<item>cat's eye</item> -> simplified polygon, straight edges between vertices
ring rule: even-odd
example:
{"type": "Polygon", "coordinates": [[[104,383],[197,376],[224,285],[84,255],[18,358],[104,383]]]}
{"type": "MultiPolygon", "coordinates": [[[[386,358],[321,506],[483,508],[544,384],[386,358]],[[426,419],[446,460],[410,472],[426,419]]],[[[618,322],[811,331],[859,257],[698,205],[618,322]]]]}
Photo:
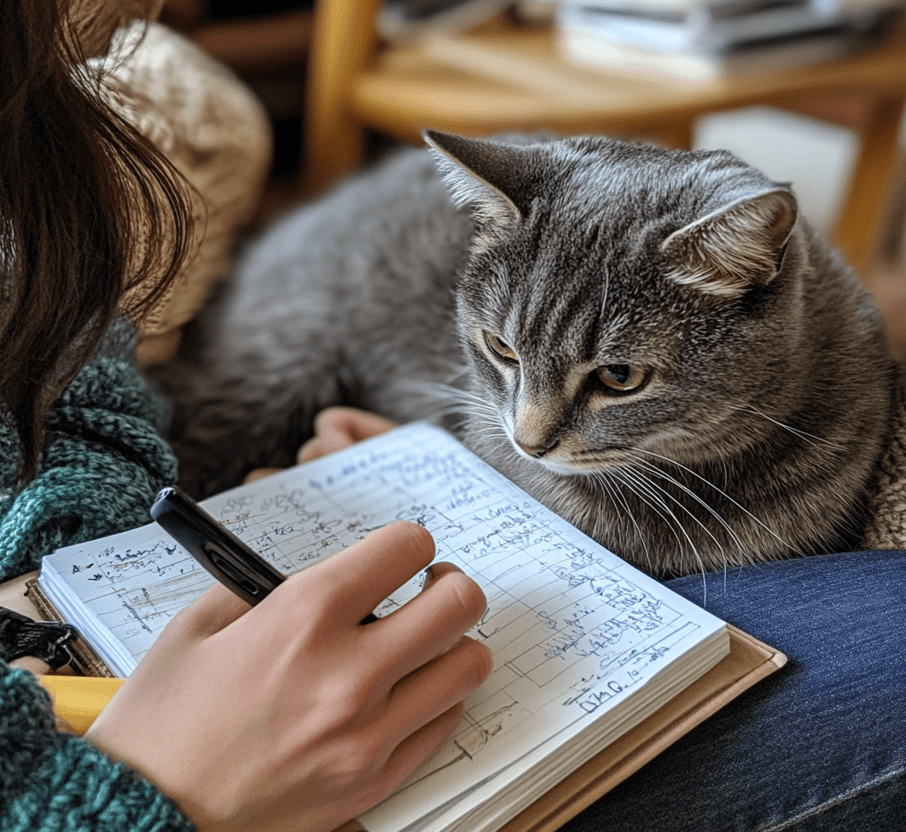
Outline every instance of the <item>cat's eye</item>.
{"type": "Polygon", "coordinates": [[[618,392],[631,392],[642,386],[647,377],[647,371],[640,366],[629,364],[609,364],[599,367],[596,371],[598,379],[607,387],[618,392]]]}
{"type": "Polygon", "coordinates": [[[484,335],[485,341],[489,349],[506,362],[516,364],[519,362],[516,352],[505,342],[497,336],[485,331],[484,335]]]}

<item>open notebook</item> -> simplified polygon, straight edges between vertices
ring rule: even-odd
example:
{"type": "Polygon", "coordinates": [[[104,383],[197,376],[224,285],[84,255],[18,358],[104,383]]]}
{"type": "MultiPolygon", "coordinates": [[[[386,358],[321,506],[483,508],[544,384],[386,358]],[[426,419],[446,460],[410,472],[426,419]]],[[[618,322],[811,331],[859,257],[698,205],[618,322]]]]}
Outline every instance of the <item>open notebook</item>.
{"type": "MultiPolygon", "coordinates": [[[[496,659],[493,674],[468,701],[465,716],[451,741],[387,800],[360,819],[368,830],[478,831],[499,829],[624,734],[649,719],[729,655],[732,635],[727,625],[625,563],[532,499],[439,428],[417,423],[361,443],[339,453],[210,498],[201,504],[283,572],[291,573],[333,553],[392,519],[407,519],[428,527],[437,542],[439,558],[456,563],[479,582],[489,599],[488,611],[470,634],[486,642],[496,659]]],[[[214,580],[155,523],[129,532],[62,549],[43,560],[39,586],[64,619],[74,624],[116,675],[128,675],[172,616],[199,595],[214,580]]],[[[705,692],[714,710],[727,689],[745,679],[745,687],[783,662],[767,648],[736,674],[705,692]]],[[[393,595],[375,612],[385,615],[420,590],[418,578],[393,595]]]]}

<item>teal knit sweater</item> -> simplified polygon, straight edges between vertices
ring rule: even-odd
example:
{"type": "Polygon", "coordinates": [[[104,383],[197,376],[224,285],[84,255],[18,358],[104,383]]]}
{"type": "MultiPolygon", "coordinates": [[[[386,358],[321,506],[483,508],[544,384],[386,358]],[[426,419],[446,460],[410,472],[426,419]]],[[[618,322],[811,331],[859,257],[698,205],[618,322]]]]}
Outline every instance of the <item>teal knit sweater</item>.
{"type": "MultiPolygon", "coordinates": [[[[38,568],[42,556],[61,546],[88,540],[149,522],[148,509],[158,489],[176,480],[176,461],[158,431],[167,413],[163,402],[142,380],[132,360],[135,330],[122,319],[112,326],[97,357],[83,369],[52,409],[39,474],[19,492],[14,483],[19,460],[16,441],[8,420],[0,417],[0,578],[4,581],[38,568]]],[[[0,660],[0,831],[5,832],[158,832],[194,829],[173,803],[124,764],[115,764],[83,739],[57,732],[49,698],[30,673],[12,668],[0,660]]]]}

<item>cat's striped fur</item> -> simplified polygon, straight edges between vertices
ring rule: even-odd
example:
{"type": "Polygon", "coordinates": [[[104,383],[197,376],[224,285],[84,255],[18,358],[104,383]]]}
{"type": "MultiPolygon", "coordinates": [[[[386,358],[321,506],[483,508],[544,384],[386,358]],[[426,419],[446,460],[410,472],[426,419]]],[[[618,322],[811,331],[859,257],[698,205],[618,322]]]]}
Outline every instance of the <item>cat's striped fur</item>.
{"type": "Polygon", "coordinates": [[[433,151],[408,151],[351,181],[317,204],[294,211],[249,248],[224,295],[204,314],[180,361],[161,377],[178,404],[173,436],[188,487],[200,495],[232,485],[251,467],[288,464],[318,408],[337,403],[355,404],[403,421],[457,410],[465,443],[531,493],[617,553],[651,573],[664,576],[852,546],[858,540],[875,465],[889,428],[894,377],[880,317],[858,279],[803,220],[790,191],[725,152],[680,152],[598,138],[479,142],[429,133],[433,151]]]}

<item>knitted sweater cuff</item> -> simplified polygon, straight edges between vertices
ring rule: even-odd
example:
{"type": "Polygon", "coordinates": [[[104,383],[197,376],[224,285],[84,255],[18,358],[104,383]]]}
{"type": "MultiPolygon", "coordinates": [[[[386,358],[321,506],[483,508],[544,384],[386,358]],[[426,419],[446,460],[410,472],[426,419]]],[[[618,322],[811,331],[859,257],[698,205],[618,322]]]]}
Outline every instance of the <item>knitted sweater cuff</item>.
{"type": "Polygon", "coordinates": [[[121,322],[113,327],[102,352],[91,364],[87,365],[51,409],[47,425],[46,442],[38,475],[17,493],[14,488],[19,448],[10,424],[0,416],[0,580],[7,580],[39,567],[41,557],[62,546],[82,542],[151,522],[148,510],[158,490],[176,480],[176,460],[157,428],[164,414],[164,402],[139,374],[128,355],[106,354],[124,348],[116,338],[126,339],[129,333],[121,322]]]}
{"type": "Polygon", "coordinates": [[[84,739],[57,731],[49,696],[29,672],[0,663],[0,746],[5,750],[0,756],[0,828],[7,832],[138,832],[192,832],[195,828],[171,801],[126,765],[113,762],[84,739]]]}

